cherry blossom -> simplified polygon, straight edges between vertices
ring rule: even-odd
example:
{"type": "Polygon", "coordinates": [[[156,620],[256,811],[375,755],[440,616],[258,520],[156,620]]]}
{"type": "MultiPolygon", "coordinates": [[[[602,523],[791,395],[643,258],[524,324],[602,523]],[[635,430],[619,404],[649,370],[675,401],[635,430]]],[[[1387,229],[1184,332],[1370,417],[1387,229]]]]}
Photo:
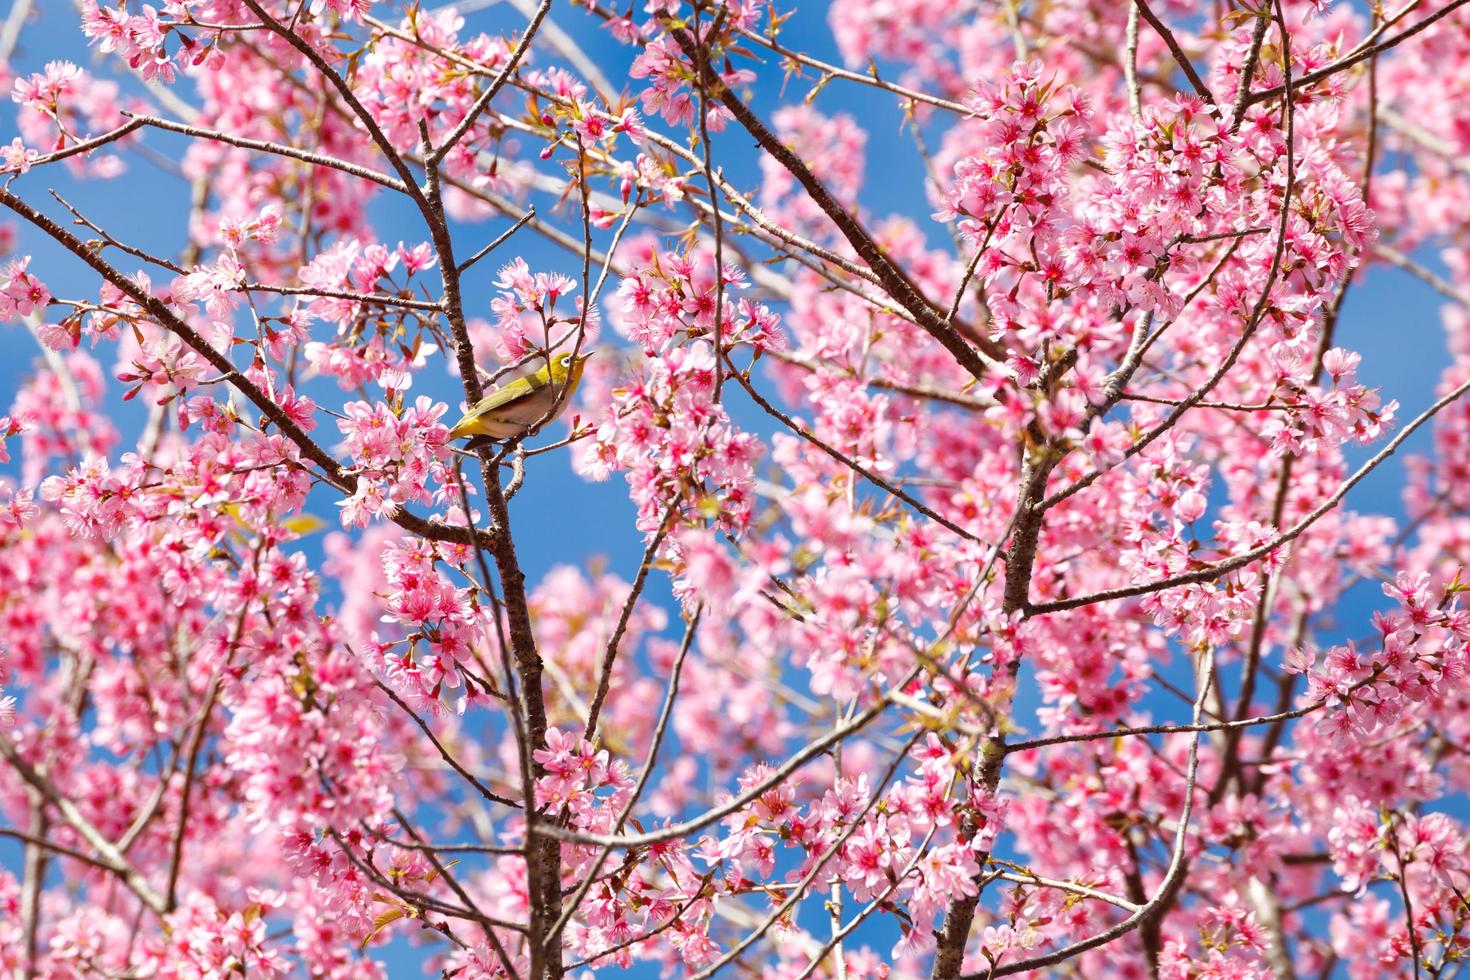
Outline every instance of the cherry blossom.
{"type": "Polygon", "coordinates": [[[785,978],[1449,976],[1470,947],[1464,794],[1470,790],[1470,286],[1470,10],[1462,0],[1382,6],[1315,1],[1003,4],[852,0],[788,9],[747,1],[417,6],[358,0],[92,0],[71,6],[17,4],[0,44],[14,124],[0,151],[0,330],[16,355],[0,424],[0,969],[27,978],[440,975],[458,980],[738,972],[785,978]],[[594,355],[539,429],[512,440],[450,440],[457,413],[569,353],[594,355]],[[1437,297],[1446,357],[1423,325],[1381,321],[1360,298],[1411,288],[1437,297]],[[1390,332],[1404,362],[1438,374],[1417,391],[1381,352],[1390,332]],[[1359,487],[1398,486],[1396,509],[1359,487]]]}

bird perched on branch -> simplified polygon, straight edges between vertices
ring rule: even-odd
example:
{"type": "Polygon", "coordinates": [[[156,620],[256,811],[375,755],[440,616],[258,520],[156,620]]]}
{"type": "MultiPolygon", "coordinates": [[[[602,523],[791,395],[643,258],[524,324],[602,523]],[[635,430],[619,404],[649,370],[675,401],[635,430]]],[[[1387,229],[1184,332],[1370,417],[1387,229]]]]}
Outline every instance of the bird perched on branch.
{"type": "Polygon", "coordinates": [[[594,352],[584,354],[562,353],[531,374],[511,381],[488,394],[468,411],[450,430],[451,438],[483,438],[507,440],[524,436],[559,415],[570,401],[581,379],[585,363],[594,352]]]}

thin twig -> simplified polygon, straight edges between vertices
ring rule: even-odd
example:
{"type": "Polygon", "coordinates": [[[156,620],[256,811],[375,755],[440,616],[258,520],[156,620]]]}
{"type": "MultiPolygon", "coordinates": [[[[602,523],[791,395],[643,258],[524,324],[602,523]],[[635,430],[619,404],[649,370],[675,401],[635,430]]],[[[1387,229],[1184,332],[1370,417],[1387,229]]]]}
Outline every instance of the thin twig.
{"type": "MultiPolygon", "coordinates": [[[[677,697],[684,663],[691,648],[703,614],[703,604],[697,606],[687,623],[683,639],[671,670],[668,686],[661,710],[655,724],[639,776],[627,800],[622,807],[612,829],[614,835],[621,832],[652,776],[660,749],[667,731],[677,697]]],[[[560,917],[548,933],[547,944],[555,943],[592,886],[614,847],[609,844],[604,846],[590,869],[583,873],[583,880],[568,902],[560,917]]]]}
{"type": "Polygon", "coordinates": [[[333,156],[306,151],[290,145],[250,138],[148,115],[134,115],[122,109],[122,115],[131,116],[131,123],[112,132],[120,136],[140,125],[178,133],[192,137],[285,157],[339,171],[402,193],[409,193],[405,180],[333,156]]]}
{"type": "Polygon", "coordinates": [[[1327,701],[1319,701],[1298,709],[1238,720],[1199,724],[1164,724],[1114,729],[1097,732],[1062,734],[1007,744],[1005,748],[1008,754],[1062,744],[1069,744],[1142,735],[1207,732],[1246,728],[1299,718],[1326,707],[1327,701]]]}
{"type": "Polygon", "coordinates": [[[512,226],[469,258],[460,263],[455,271],[461,275],[473,265],[494,251],[536,216],[536,210],[533,204],[526,211],[512,226]]]}
{"type": "Polygon", "coordinates": [[[1327,499],[1290,529],[1277,535],[1263,544],[1244,553],[1209,564],[1202,568],[1152,582],[1101,591],[1077,597],[1036,604],[1029,607],[1027,616],[1036,616],[1106,601],[1143,595],[1180,586],[1210,581],[1261,558],[1299,536],[1338,505],[1350,490],[1392,455],[1416,430],[1470,390],[1469,379],[1442,397],[1412,421],[1381,450],[1361,466],[1327,499]]]}
{"type": "Polygon", "coordinates": [[[769,49],[791,62],[815,69],[828,77],[862,84],[899,96],[915,103],[921,103],[947,110],[963,117],[971,116],[971,110],[962,104],[935,95],[882,80],[874,74],[867,75],[847,70],[781,44],[770,34],[763,34],[743,28],[737,28],[736,33],[769,49]]]}
{"type": "Polygon", "coordinates": [[[491,790],[458,762],[419,714],[412,709],[400,696],[375,675],[372,679],[375,685],[412,719],[433,745],[443,761],[458,774],[475,788],[477,792],[489,802],[497,803],[507,806],[519,808],[520,804],[491,790]]]}
{"type": "Polygon", "coordinates": [[[1136,8],[1165,43],[1175,60],[1199,96],[1210,105],[1214,105],[1215,101],[1211,92],[1197,72],[1188,56],[1183,50],[1170,28],[1161,21],[1152,11],[1145,0],[1134,0],[1136,8]]]}
{"type": "Polygon", "coordinates": [[[799,436],[880,488],[902,501],[927,518],[965,539],[983,545],[988,543],[927,506],[862,464],[819,438],[760,394],[742,372],[732,369],[730,374],[763,410],[799,436]]]}
{"type": "Polygon", "coordinates": [[[851,817],[851,821],[811,864],[810,869],[792,885],[789,895],[751,932],[730,948],[718,959],[694,975],[690,980],[708,980],[727,965],[733,962],[780,921],[806,896],[807,890],[829,861],[838,853],[849,838],[862,826],[867,815],[881,800],[888,785],[912,748],[926,732],[921,727],[906,742],[876,783],[872,792],[862,809],[851,817]]]}
{"type": "Polygon", "coordinates": [[[439,147],[428,156],[427,163],[430,169],[436,168],[450,151],[463,139],[480,115],[504,86],[527,52],[541,24],[551,7],[551,0],[542,0],[502,70],[451,132],[445,136],[439,147]]]}
{"type": "MultiPolygon", "coordinates": [[[[723,803],[694,818],[634,836],[602,835],[579,832],[557,827],[544,827],[546,835],[574,843],[610,845],[625,849],[639,848],[680,838],[709,826],[740,809],[772,788],[779,785],[810,761],[828,752],[832,745],[863,729],[885,711],[891,702],[887,696],[882,696],[850,721],[809,742],[764,778],[723,803]]],[[[893,686],[893,690],[902,690],[919,672],[917,666],[893,686]]]]}
{"type": "MultiPolygon", "coordinates": [[[[1302,76],[1294,81],[1297,86],[1306,87],[1330,77],[1395,47],[1425,30],[1444,17],[1465,5],[1469,0],[1453,0],[1413,26],[1386,40],[1363,48],[1331,64],[1302,76]]],[[[1249,95],[1246,105],[1252,105],[1280,96],[1287,90],[1285,85],[1278,85],[1249,95]]]]}
{"type": "Polygon", "coordinates": [[[611,635],[606,644],[594,696],[588,707],[587,720],[584,726],[583,739],[591,739],[596,734],[601,710],[611,688],[612,673],[619,653],[618,647],[625,633],[633,611],[642,593],[658,552],[677,515],[677,502],[668,507],[658,529],[645,547],[635,579],[625,600],[611,635]]]}

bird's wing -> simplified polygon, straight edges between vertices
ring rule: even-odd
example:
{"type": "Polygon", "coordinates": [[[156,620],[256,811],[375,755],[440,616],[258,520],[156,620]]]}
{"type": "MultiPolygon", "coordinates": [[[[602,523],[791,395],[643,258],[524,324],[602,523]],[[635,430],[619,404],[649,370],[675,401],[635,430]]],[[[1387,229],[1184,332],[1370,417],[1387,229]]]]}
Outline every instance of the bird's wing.
{"type": "Polygon", "coordinates": [[[471,408],[460,421],[462,423],[478,415],[499,409],[530,395],[550,384],[550,379],[533,374],[516,379],[489,393],[471,408]]]}

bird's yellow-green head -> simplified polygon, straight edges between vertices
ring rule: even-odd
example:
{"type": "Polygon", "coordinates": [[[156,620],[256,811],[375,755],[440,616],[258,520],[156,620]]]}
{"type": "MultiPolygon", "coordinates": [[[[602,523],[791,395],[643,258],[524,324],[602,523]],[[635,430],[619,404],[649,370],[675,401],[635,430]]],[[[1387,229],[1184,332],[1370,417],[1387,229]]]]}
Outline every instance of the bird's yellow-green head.
{"type": "Polygon", "coordinates": [[[538,373],[549,371],[549,379],[559,386],[569,386],[568,395],[574,390],[580,381],[586,361],[596,352],[590,351],[584,354],[563,353],[554,359],[548,367],[544,366],[538,373]]]}

